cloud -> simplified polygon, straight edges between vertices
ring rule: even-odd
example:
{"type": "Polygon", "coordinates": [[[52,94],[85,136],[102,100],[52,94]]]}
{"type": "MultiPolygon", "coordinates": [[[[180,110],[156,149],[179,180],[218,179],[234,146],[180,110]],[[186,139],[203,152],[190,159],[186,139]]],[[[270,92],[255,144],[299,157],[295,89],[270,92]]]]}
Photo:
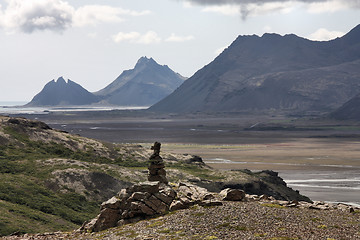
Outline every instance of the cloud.
{"type": "Polygon", "coordinates": [[[186,36],[179,36],[174,33],[172,33],[170,37],[169,37],[164,41],[171,42],[182,42],[189,41],[194,39],[194,36],[190,35],[186,36]]]}
{"type": "MultiPolygon", "coordinates": [[[[329,0],[222,0],[221,1],[217,0],[181,0],[179,1],[184,1],[189,3],[191,6],[191,4],[204,5],[232,5],[251,4],[249,3],[257,4],[261,4],[277,2],[283,2],[281,3],[288,2],[292,2],[297,1],[295,2],[310,3],[329,2],[329,0]]],[[[341,2],[345,4],[349,3],[355,5],[360,6],[360,4],[359,0],[336,0],[337,2],[341,2]]],[[[330,0],[330,1],[334,1],[332,0],[330,0]]]]}
{"type": "Polygon", "coordinates": [[[330,31],[324,28],[320,28],[315,32],[309,35],[308,38],[309,39],[317,41],[326,41],[334,39],[338,37],[341,37],[346,34],[344,32],[334,31],[330,31]]]}
{"type": "Polygon", "coordinates": [[[356,0],[343,1],[339,0],[327,0],[329,1],[313,2],[309,4],[308,4],[307,8],[310,13],[315,13],[334,12],[351,8],[360,8],[360,1],[356,0]]]}
{"type": "Polygon", "coordinates": [[[158,36],[156,32],[152,31],[149,31],[145,34],[140,36],[137,42],[143,44],[148,44],[157,43],[161,42],[161,38],[158,36]]]}
{"type": "Polygon", "coordinates": [[[6,8],[0,6],[0,26],[8,31],[21,31],[27,33],[32,33],[36,31],[48,30],[56,32],[61,32],[71,27],[80,27],[88,25],[95,25],[99,23],[117,23],[123,21],[123,17],[136,17],[146,15],[152,13],[149,11],[136,11],[104,5],[85,5],[76,9],[66,1],[60,0],[6,0],[7,4],[6,8]]]}
{"type": "Polygon", "coordinates": [[[120,32],[117,34],[113,36],[113,41],[117,43],[124,42],[136,43],[141,44],[149,44],[158,43],[162,41],[162,40],[155,31],[148,31],[148,32],[144,34],[140,34],[139,32],[130,32],[128,33],[120,32]]]}
{"type": "Polygon", "coordinates": [[[209,6],[205,7],[202,11],[204,12],[208,12],[219,13],[225,15],[231,16],[235,15],[239,15],[241,12],[241,8],[237,6],[231,5],[217,5],[215,6],[209,6]]]}
{"type": "Polygon", "coordinates": [[[190,35],[186,36],[179,36],[174,33],[173,33],[167,38],[163,40],[157,33],[153,31],[149,31],[143,34],[133,31],[135,32],[120,32],[112,37],[113,41],[117,43],[125,42],[137,44],[154,44],[164,42],[162,41],[169,42],[182,42],[189,41],[194,39],[194,36],[190,35]]]}
{"type": "Polygon", "coordinates": [[[205,6],[203,10],[205,12],[213,12],[231,16],[234,15],[239,15],[245,20],[249,16],[256,16],[269,14],[274,13],[286,13],[290,12],[295,8],[300,6],[305,8],[311,13],[333,12],[345,9],[354,8],[360,8],[360,0],[224,0],[220,1],[216,0],[181,0],[186,2],[188,7],[195,5],[205,6]]]}
{"type": "Polygon", "coordinates": [[[294,1],[290,2],[272,2],[264,3],[260,5],[256,3],[251,3],[238,5],[234,4],[224,5],[215,5],[207,6],[201,11],[206,12],[212,12],[230,16],[240,15],[244,20],[250,16],[257,16],[275,13],[287,13],[291,12],[296,5],[294,1]]]}
{"type": "Polygon", "coordinates": [[[77,9],[74,15],[74,26],[95,25],[100,22],[111,23],[121,22],[124,20],[121,16],[136,16],[134,17],[146,15],[152,13],[149,11],[135,11],[119,8],[103,5],[87,5],[77,9]]]}
{"type": "Polygon", "coordinates": [[[37,30],[44,30],[46,29],[54,31],[62,31],[66,29],[71,26],[72,22],[72,16],[74,12],[74,8],[67,3],[60,0],[10,0],[7,7],[1,14],[2,21],[0,22],[1,26],[7,29],[19,29],[26,33],[31,33],[37,30]]]}

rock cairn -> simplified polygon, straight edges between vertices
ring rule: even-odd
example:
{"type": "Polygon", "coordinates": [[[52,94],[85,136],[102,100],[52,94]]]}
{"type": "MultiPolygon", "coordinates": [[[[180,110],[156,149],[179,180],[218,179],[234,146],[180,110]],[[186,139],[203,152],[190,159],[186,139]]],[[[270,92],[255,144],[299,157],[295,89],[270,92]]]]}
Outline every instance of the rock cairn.
{"type": "Polygon", "coordinates": [[[150,165],[148,168],[149,170],[148,181],[158,181],[167,184],[168,182],[167,178],[166,177],[165,165],[163,160],[160,154],[161,143],[157,142],[155,142],[153,146],[150,149],[154,151],[150,158],[149,157],[150,165]]]}
{"type": "Polygon", "coordinates": [[[205,189],[188,183],[181,183],[170,185],[159,182],[151,181],[143,182],[121,190],[118,194],[107,201],[102,203],[100,209],[100,214],[95,218],[83,224],[79,231],[96,232],[110,228],[136,222],[153,216],[162,215],[167,212],[181,209],[185,209],[197,204],[201,206],[211,206],[222,205],[221,201],[215,199],[214,194],[209,192],[205,189]]]}

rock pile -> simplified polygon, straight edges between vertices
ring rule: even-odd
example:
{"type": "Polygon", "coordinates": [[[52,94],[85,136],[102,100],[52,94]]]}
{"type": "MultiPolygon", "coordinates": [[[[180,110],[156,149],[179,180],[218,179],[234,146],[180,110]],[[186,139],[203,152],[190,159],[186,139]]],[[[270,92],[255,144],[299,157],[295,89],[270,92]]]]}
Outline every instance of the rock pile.
{"type": "Polygon", "coordinates": [[[188,183],[179,183],[172,186],[159,182],[153,182],[147,181],[121,190],[118,195],[101,204],[100,213],[96,218],[88,222],[85,222],[79,230],[94,232],[101,231],[109,228],[139,221],[152,216],[161,215],[167,212],[187,208],[196,204],[203,206],[209,206],[222,205],[221,201],[216,200],[214,194],[210,193],[205,189],[188,183]]]}
{"type": "Polygon", "coordinates": [[[225,189],[219,193],[214,193],[210,192],[205,189],[187,182],[180,182],[176,184],[165,184],[161,182],[152,182],[148,181],[134,185],[120,191],[118,195],[101,204],[100,213],[96,218],[88,222],[85,222],[79,230],[82,231],[95,232],[122,225],[139,221],[153,216],[162,215],[170,211],[174,211],[182,209],[186,209],[194,205],[207,206],[218,206],[223,205],[223,201],[236,201],[251,202],[255,201],[264,204],[270,204],[274,206],[293,208],[305,208],[317,210],[327,210],[338,209],[349,212],[359,211],[360,209],[349,205],[341,204],[330,204],[322,202],[313,202],[315,203],[292,201],[285,201],[277,200],[271,196],[261,195],[250,195],[239,189],[225,189]]]}
{"type": "Polygon", "coordinates": [[[157,142],[155,142],[153,147],[152,145],[151,149],[155,152],[149,157],[150,162],[150,166],[148,168],[149,170],[148,181],[158,181],[167,184],[168,182],[167,178],[166,177],[165,165],[163,160],[160,154],[161,143],[157,142]]]}
{"type": "Polygon", "coordinates": [[[100,231],[111,227],[120,226],[129,223],[135,222],[150,216],[163,214],[169,210],[172,202],[176,196],[176,192],[169,186],[160,182],[142,182],[144,183],[134,185],[128,188],[121,190],[118,194],[107,201],[102,203],[100,209],[100,214],[95,218],[89,222],[84,223],[80,230],[93,231],[100,231]]]}

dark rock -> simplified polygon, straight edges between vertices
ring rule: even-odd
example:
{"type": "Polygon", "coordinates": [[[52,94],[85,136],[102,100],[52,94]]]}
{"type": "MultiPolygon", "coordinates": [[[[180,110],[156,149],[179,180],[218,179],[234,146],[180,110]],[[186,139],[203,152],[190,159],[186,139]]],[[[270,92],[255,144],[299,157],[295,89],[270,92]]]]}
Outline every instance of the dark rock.
{"type": "Polygon", "coordinates": [[[191,164],[196,164],[205,165],[205,163],[203,161],[201,157],[195,155],[194,154],[191,158],[186,160],[186,163],[191,164]]]}
{"type": "Polygon", "coordinates": [[[138,192],[147,193],[151,193],[151,194],[159,192],[160,184],[160,182],[148,181],[149,182],[144,182],[137,184],[132,185],[134,186],[129,187],[129,191],[127,192],[138,192]]]}
{"type": "Polygon", "coordinates": [[[232,189],[229,188],[225,189],[220,192],[220,196],[222,197],[222,200],[229,201],[240,201],[244,199],[245,197],[245,192],[241,190],[237,189],[232,189]]]}
{"type": "Polygon", "coordinates": [[[163,160],[159,154],[160,154],[161,143],[157,142],[155,142],[153,146],[152,145],[151,150],[155,151],[153,153],[150,157],[149,159],[150,165],[148,168],[149,170],[148,181],[158,181],[167,184],[168,182],[167,178],[166,177],[165,165],[163,160]]]}

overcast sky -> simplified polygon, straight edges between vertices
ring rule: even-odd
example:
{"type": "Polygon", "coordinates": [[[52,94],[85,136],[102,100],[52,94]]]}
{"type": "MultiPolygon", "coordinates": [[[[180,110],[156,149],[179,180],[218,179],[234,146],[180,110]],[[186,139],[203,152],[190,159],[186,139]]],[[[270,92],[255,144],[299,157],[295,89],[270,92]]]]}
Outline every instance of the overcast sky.
{"type": "Polygon", "coordinates": [[[133,68],[140,56],[153,57],[159,64],[167,66],[188,78],[205,65],[211,62],[221,51],[235,40],[238,35],[261,35],[266,32],[278,33],[282,35],[290,33],[315,40],[329,40],[343,35],[360,23],[360,0],[261,0],[255,1],[243,0],[69,0],[0,0],[0,101],[30,101],[43,87],[47,82],[62,76],[66,79],[70,79],[80,84],[91,92],[99,90],[106,86],[125,70],[133,68]]]}

